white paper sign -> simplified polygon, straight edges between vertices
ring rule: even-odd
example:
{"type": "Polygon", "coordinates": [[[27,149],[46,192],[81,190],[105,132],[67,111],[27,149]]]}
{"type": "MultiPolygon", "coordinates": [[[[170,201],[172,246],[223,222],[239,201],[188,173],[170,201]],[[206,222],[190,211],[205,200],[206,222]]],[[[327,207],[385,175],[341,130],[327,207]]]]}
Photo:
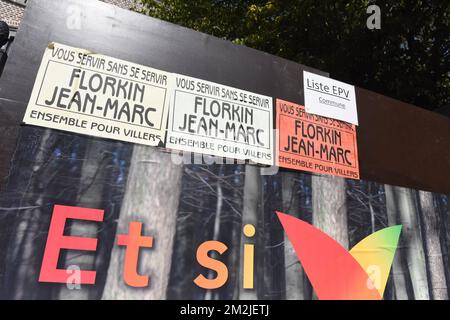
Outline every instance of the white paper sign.
{"type": "Polygon", "coordinates": [[[45,51],[28,106],[23,121],[27,124],[35,125],[95,136],[154,146],[164,142],[169,104],[170,89],[173,84],[173,75],[159,70],[64,45],[52,43],[45,51]]]}
{"type": "Polygon", "coordinates": [[[166,147],[174,149],[211,155],[242,160],[251,160],[259,164],[273,165],[274,161],[273,134],[273,102],[271,97],[266,96],[202,80],[181,75],[176,75],[175,86],[171,100],[171,109],[169,115],[169,125],[166,147]]]}
{"type": "Polygon", "coordinates": [[[309,72],[303,71],[304,88],[305,108],[306,112],[309,113],[336,119],[358,125],[358,119],[354,86],[309,72]]]}

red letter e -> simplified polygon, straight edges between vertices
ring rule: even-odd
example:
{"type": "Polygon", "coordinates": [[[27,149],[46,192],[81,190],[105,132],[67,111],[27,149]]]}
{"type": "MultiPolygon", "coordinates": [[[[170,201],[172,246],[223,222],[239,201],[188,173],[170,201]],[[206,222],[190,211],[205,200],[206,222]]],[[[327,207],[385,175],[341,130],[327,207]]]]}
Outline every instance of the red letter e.
{"type": "MultiPolygon", "coordinates": [[[[64,236],[64,230],[66,219],[73,219],[93,221],[103,221],[104,210],[55,205],[54,208],[49,230],[39,278],[39,282],[66,283],[71,274],[67,273],[65,269],[57,269],[58,260],[61,249],[83,250],[90,251],[96,251],[97,243],[97,239],[92,238],[69,236],[64,236]]],[[[95,284],[96,271],[80,271],[80,284],[95,284]]]]}

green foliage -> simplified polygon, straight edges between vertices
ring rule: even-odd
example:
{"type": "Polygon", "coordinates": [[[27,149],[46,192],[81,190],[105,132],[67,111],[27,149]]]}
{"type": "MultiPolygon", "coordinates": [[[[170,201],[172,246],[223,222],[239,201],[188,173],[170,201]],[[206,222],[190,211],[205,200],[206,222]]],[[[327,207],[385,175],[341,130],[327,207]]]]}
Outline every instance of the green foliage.
{"type": "Polygon", "coordinates": [[[376,1],[354,0],[349,1],[293,0],[271,0],[259,1],[237,0],[186,0],[138,0],[141,4],[141,11],[149,15],[276,55],[329,72],[332,77],[344,81],[429,109],[436,109],[450,105],[450,1],[437,0],[433,1],[376,1]],[[369,30],[366,26],[366,21],[369,16],[366,11],[369,4],[377,4],[381,9],[381,30],[369,30]]]}

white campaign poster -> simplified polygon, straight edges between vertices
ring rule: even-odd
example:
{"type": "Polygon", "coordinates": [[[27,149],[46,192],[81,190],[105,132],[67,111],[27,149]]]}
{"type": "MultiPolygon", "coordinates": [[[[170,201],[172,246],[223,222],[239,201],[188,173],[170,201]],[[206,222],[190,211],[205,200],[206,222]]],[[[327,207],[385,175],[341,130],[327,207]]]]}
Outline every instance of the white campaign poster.
{"type": "Polygon", "coordinates": [[[273,134],[273,102],[271,97],[266,96],[186,76],[176,75],[169,116],[168,132],[166,146],[173,149],[243,160],[250,160],[256,163],[268,165],[273,165],[274,161],[273,134]]]}
{"type": "Polygon", "coordinates": [[[356,104],[355,90],[354,86],[335,80],[309,72],[303,70],[304,89],[305,109],[307,113],[314,114],[347,122],[358,125],[357,107],[356,104]]]}
{"type": "Polygon", "coordinates": [[[84,50],[52,42],[45,51],[26,112],[23,121],[28,124],[95,136],[154,146],[164,142],[169,104],[170,89],[173,84],[173,74],[84,50]]]}

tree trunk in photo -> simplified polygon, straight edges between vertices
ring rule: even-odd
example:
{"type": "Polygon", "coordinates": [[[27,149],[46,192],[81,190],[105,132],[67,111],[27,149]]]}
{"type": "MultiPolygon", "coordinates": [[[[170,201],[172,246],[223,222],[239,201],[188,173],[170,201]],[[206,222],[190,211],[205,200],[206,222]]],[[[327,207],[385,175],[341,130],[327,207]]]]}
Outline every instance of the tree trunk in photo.
{"type": "Polygon", "coordinates": [[[446,284],[446,279],[441,246],[440,239],[440,230],[438,214],[436,211],[434,203],[433,194],[429,192],[419,191],[419,194],[424,235],[426,247],[426,253],[429,273],[430,277],[431,293],[434,300],[448,300],[448,292],[446,284]]]}
{"type": "MultiPolygon", "coordinates": [[[[105,141],[96,139],[89,140],[82,168],[78,195],[76,202],[77,206],[91,208],[102,209],[102,203],[104,194],[104,190],[107,186],[107,180],[110,172],[107,168],[111,158],[111,154],[109,150],[105,149],[105,141]]],[[[94,270],[101,272],[95,268],[95,254],[91,252],[81,252],[70,250],[65,255],[65,266],[76,266],[82,270],[94,270]]],[[[87,237],[97,237],[97,234],[101,227],[99,223],[87,222],[79,220],[71,220],[69,235],[87,237]]],[[[79,289],[70,289],[66,286],[62,286],[59,293],[59,299],[64,300],[89,300],[91,291],[96,290],[90,285],[81,285],[79,289]]]]}
{"type": "Polygon", "coordinates": [[[203,227],[202,222],[205,215],[205,197],[203,194],[199,195],[199,190],[198,183],[192,176],[196,165],[186,165],[183,169],[180,197],[180,201],[177,212],[177,219],[175,237],[174,241],[178,244],[174,246],[173,255],[173,259],[176,259],[177,263],[171,265],[168,290],[166,298],[176,300],[182,299],[193,300],[198,299],[197,295],[200,290],[192,281],[198,274],[199,267],[195,256],[197,247],[201,241],[202,235],[199,234],[203,227]]]}
{"type": "Polygon", "coordinates": [[[438,194],[440,195],[435,195],[435,201],[436,201],[439,214],[439,221],[441,240],[441,247],[443,255],[444,270],[446,271],[447,288],[450,288],[450,258],[449,253],[450,255],[450,196],[442,194],[438,194]]]}
{"type": "Polygon", "coordinates": [[[349,243],[346,204],[346,196],[345,179],[338,177],[330,176],[312,175],[312,191],[313,213],[313,224],[339,243],[345,248],[348,249],[349,243]]]}
{"type": "Polygon", "coordinates": [[[243,165],[237,165],[233,170],[235,176],[234,177],[232,186],[233,186],[231,193],[234,200],[232,204],[234,208],[231,221],[231,235],[230,248],[232,248],[229,254],[229,258],[228,267],[230,271],[228,282],[228,285],[230,293],[228,297],[234,300],[238,300],[242,280],[240,278],[240,263],[242,228],[242,217],[243,199],[245,179],[245,172],[244,174],[245,166],[243,165]]]}
{"type": "MultiPolygon", "coordinates": [[[[22,197],[17,205],[18,211],[13,225],[6,258],[5,282],[4,293],[7,299],[34,299],[39,297],[39,284],[38,280],[39,268],[38,256],[36,252],[40,245],[43,247],[43,239],[39,236],[42,232],[43,226],[48,224],[50,220],[50,215],[44,214],[44,207],[46,199],[43,187],[51,174],[47,168],[53,149],[57,143],[58,139],[56,134],[49,129],[44,129],[36,148],[32,150],[34,158],[30,176],[22,197]]],[[[28,135],[25,129],[23,135],[28,135]]],[[[37,129],[35,134],[39,134],[37,129]]]]}
{"type": "Polygon", "coordinates": [[[221,165],[217,188],[216,222],[217,224],[217,214],[220,211],[220,231],[217,239],[215,235],[212,237],[226,244],[228,248],[227,252],[221,257],[219,256],[216,258],[226,264],[228,269],[228,280],[225,285],[220,288],[213,291],[213,299],[222,300],[228,300],[233,299],[236,289],[240,283],[239,277],[239,271],[241,236],[242,232],[241,221],[243,186],[243,174],[240,173],[240,165],[221,165]],[[222,198],[220,202],[219,198],[222,198]],[[219,205],[221,203],[219,211],[219,205]]]}
{"type": "Polygon", "coordinates": [[[370,213],[371,223],[371,231],[373,234],[376,230],[376,214],[373,203],[373,199],[374,195],[372,183],[370,182],[368,182],[368,188],[367,192],[369,209],[370,213]]]}
{"type": "Polygon", "coordinates": [[[117,222],[119,218],[123,200],[126,189],[126,185],[128,174],[130,168],[133,145],[126,143],[115,143],[115,146],[111,149],[112,153],[112,158],[107,165],[104,184],[108,186],[103,191],[102,207],[104,208],[104,218],[98,231],[98,245],[95,254],[95,268],[97,271],[96,284],[94,289],[90,290],[89,299],[96,300],[101,299],[107,278],[107,273],[113,247],[116,245],[115,240],[117,222]]]}
{"type": "MultiPolygon", "coordinates": [[[[406,248],[405,247],[403,238],[401,235],[399,242],[397,250],[395,254],[394,259],[392,266],[392,273],[394,285],[396,300],[408,300],[407,280],[407,276],[405,273],[404,266],[403,262],[406,248]]],[[[387,212],[388,220],[388,225],[391,226],[399,224],[398,210],[397,205],[397,201],[394,189],[394,187],[389,185],[385,185],[386,208],[387,212]]]]}
{"type": "Polygon", "coordinates": [[[415,192],[409,189],[401,187],[394,187],[398,204],[398,207],[400,222],[403,226],[402,231],[403,237],[406,241],[406,259],[411,279],[415,300],[429,300],[430,298],[428,285],[425,254],[421,235],[420,224],[418,213],[417,203],[415,197],[415,192]]]}
{"type": "Polygon", "coordinates": [[[284,245],[285,237],[285,232],[275,212],[283,208],[281,187],[282,185],[282,180],[280,175],[266,175],[262,177],[263,194],[262,207],[263,210],[258,229],[263,232],[258,232],[259,235],[257,248],[258,256],[257,264],[263,266],[263,271],[259,270],[258,275],[263,275],[262,282],[264,286],[258,288],[258,299],[274,300],[286,300],[286,285],[285,270],[286,272],[284,245]]]}
{"type": "MultiPolygon", "coordinates": [[[[219,241],[220,234],[221,230],[221,221],[223,202],[223,192],[222,183],[220,179],[223,175],[223,164],[221,164],[219,170],[218,174],[219,178],[217,179],[216,188],[217,198],[216,205],[216,209],[214,221],[213,237],[212,240],[219,241]]],[[[219,295],[217,290],[208,290],[205,294],[205,300],[218,300],[219,295]]],[[[215,271],[209,270],[208,275],[208,279],[213,279],[215,275],[215,271]]],[[[217,260],[219,259],[217,252],[213,252],[211,257],[217,260]]]]}
{"type": "MultiPolygon", "coordinates": [[[[304,276],[304,272],[293,247],[285,232],[284,235],[284,252],[285,256],[286,298],[288,300],[305,300],[303,276],[304,276]]],[[[300,207],[299,198],[296,193],[297,190],[295,180],[296,174],[289,172],[282,172],[282,190],[283,212],[298,218],[300,217],[300,207]]]]}
{"type": "Polygon", "coordinates": [[[173,246],[173,241],[176,229],[176,222],[181,185],[182,166],[174,164],[169,153],[164,153],[156,148],[144,146],[135,146],[132,157],[130,170],[116,234],[129,234],[129,223],[134,221],[143,223],[141,235],[153,237],[153,248],[140,248],[139,263],[137,270],[139,274],[150,276],[149,287],[139,289],[131,287],[125,284],[123,274],[125,250],[123,246],[113,246],[106,283],[102,299],[129,299],[152,300],[165,299],[171,266],[173,246]]]}
{"type": "MultiPolygon", "coordinates": [[[[261,217],[262,197],[262,191],[260,170],[259,167],[252,165],[246,165],[245,171],[244,194],[243,204],[242,223],[243,228],[247,224],[252,224],[256,229],[259,225],[259,218],[261,217]]],[[[258,286],[259,284],[257,279],[258,271],[258,266],[256,253],[258,249],[255,244],[255,250],[254,289],[243,289],[243,273],[244,259],[243,252],[245,243],[256,243],[259,237],[257,228],[255,236],[251,240],[244,236],[241,229],[240,267],[239,288],[239,299],[244,300],[254,300],[258,299],[258,286]]]]}
{"type": "Polygon", "coordinates": [[[82,138],[48,129],[24,129],[24,139],[31,136],[37,138],[31,146],[21,144],[23,149],[18,150],[14,162],[20,172],[18,176],[14,169],[8,187],[19,188],[21,196],[15,205],[17,210],[14,224],[10,226],[12,235],[8,245],[5,291],[8,298],[13,299],[51,299],[60,286],[59,284],[43,284],[38,281],[50,223],[54,204],[73,204],[77,191],[77,185],[81,168],[80,163],[76,158],[84,155],[84,144],[82,138]]]}
{"type": "MultiPolygon", "coordinates": [[[[313,216],[312,219],[313,225],[320,229],[343,246],[344,248],[348,249],[349,245],[349,241],[346,206],[346,195],[345,180],[339,177],[331,176],[313,175],[311,183],[312,189],[313,216]]],[[[317,300],[317,296],[314,292],[313,296],[313,300],[317,300]]]]}

